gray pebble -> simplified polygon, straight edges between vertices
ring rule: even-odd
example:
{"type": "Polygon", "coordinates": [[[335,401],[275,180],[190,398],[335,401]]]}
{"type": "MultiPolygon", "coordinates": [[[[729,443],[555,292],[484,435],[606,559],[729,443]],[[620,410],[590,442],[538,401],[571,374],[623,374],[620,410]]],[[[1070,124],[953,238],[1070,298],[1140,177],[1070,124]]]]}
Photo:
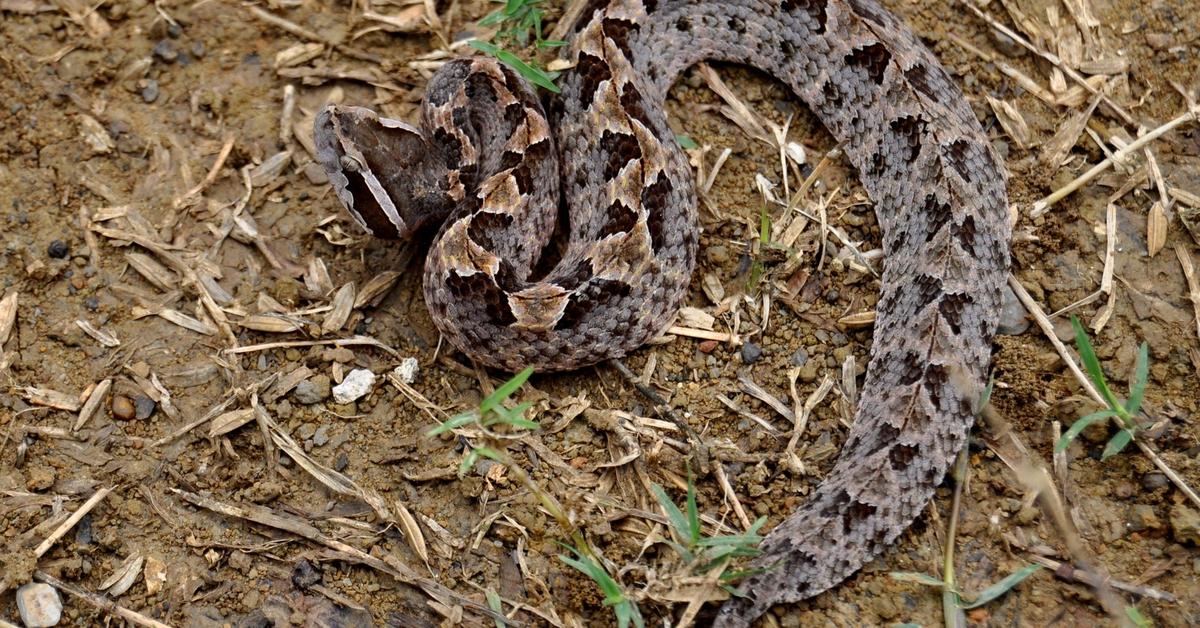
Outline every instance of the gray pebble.
{"type": "Polygon", "coordinates": [[[145,420],[154,414],[157,407],[156,401],[144,395],[139,395],[134,398],[135,410],[135,418],[138,420],[145,420]]]}
{"type": "Polygon", "coordinates": [[[302,381],[297,385],[293,392],[293,398],[299,403],[308,405],[322,402],[329,398],[331,394],[331,385],[329,377],[323,374],[319,374],[302,381]]]}
{"type": "Polygon", "coordinates": [[[1020,302],[1011,287],[1005,286],[1002,291],[1002,305],[999,325],[997,332],[1004,335],[1020,335],[1029,329],[1030,323],[1024,307],[1020,302]]]}
{"type": "Polygon", "coordinates": [[[328,429],[328,425],[322,425],[314,432],[312,439],[314,445],[319,447],[324,445],[329,442],[328,429]]]}
{"type": "Polygon", "coordinates": [[[809,358],[808,352],[805,348],[801,348],[795,351],[791,357],[791,363],[798,367],[804,366],[808,362],[809,358]]]}
{"type": "Polygon", "coordinates": [[[751,342],[747,342],[742,346],[741,353],[743,363],[752,364],[760,360],[763,354],[763,350],[757,343],[751,342]]]}
{"type": "Polygon", "coordinates": [[[153,103],[158,99],[159,93],[159,87],[157,81],[153,79],[150,79],[142,90],[141,95],[145,103],[153,103]]]}
{"type": "Polygon", "coordinates": [[[178,57],[178,54],[173,45],[169,40],[161,40],[153,47],[153,55],[167,63],[174,63],[178,57]]]}
{"type": "Polygon", "coordinates": [[[1142,479],[1142,486],[1147,490],[1154,490],[1166,487],[1169,482],[1167,477],[1161,473],[1154,472],[1146,474],[1142,479]]]}

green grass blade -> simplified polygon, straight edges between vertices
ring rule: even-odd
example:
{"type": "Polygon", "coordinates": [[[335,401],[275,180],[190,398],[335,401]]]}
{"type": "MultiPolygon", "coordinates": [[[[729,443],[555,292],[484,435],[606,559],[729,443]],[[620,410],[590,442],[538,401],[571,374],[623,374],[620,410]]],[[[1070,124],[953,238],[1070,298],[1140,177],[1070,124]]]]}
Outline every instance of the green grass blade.
{"type": "Polygon", "coordinates": [[[941,579],[923,573],[913,572],[892,572],[888,575],[894,579],[903,582],[912,582],[941,589],[946,585],[941,579]]]}
{"type": "Polygon", "coordinates": [[[990,402],[994,387],[995,380],[994,376],[989,378],[988,384],[985,387],[980,397],[975,413],[977,415],[983,411],[990,402]]]}
{"type": "Polygon", "coordinates": [[[700,146],[693,139],[685,135],[676,134],[676,139],[682,149],[689,150],[698,148],[700,146]]]}
{"type": "Polygon", "coordinates": [[[1133,439],[1133,432],[1128,429],[1122,429],[1110,439],[1101,455],[1101,460],[1105,460],[1112,456],[1121,452],[1133,439]]]}
{"type": "Polygon", "coordinates": [[[988,587],[983,591],[969,604],[962,606],[963,609],[968,610],[981,606],[1003,595],[1034,573],[1041,569],[1041,565],[1033,564],[1025,567],[1017,571],[998,582],[988,587]]]}
{"type": "Polygon", "coordinates": [[[1111,409],[1106,409],[1085,416],[1075,421],[1066,432],[1062,436],[1056,444],[1054,450],[1056,454],[1066,449],[1075,438],[1085,429],[1091,425],[1117,415],[1115,411],[1111,409]]]}
{"type": "Polygon", "coordinates": [[[425,432],[427,437],[432,437],[465,426],[475,421],[475,415],[473,412],[458,414],[425,432]]]}
{"type": "Polygon", "coordinates": [[[480,404],[479,411],[481,415],[485,415],[493,409],[523,385],[533,372],[533,367],[527,367],[499,387],[480,404]]]}
{"type": "Polygon", "coordinates": [[[1126,411],[1131,417],[1137,414],[1142,404],[1148,377],[1148,345],[1143,342],[1140,346],[1135,365],[1134,379],[1131,385],[1129,398],[1126,403],[1125,407],[1126,411]]]}
{"type": "Polygon", "coordinates": [[[692,539],[689,520],[683,513],[671,500],[662,487],[656,484],[651,484],[651,490],[656,500],[663,510],[679,538],[686,542],[692,539]]]}
{"type": "Polygon", "coordinates": [[[1134,606],[1130,605],[1125,607],[1125,613],[1132,623],[1139,628],[1152,628],[1154,624],[1151,620],[1144,615],[1134,606]]]}
{"type": "Polygon", "coordinates": [[[695,485],[690,476],[687,485],[687,495],[686,500],[688,523],[691,534],[688,541],[690,547],[696,546],[701,537],[701,525],[699,517],[695,485]]]}
{"type": "MultiPolygon", "coordinates": [[[[485,596],[490,609],[499,615],[503,615],[503,610],[501,598],[496,592],[489,588],[490,589],[485,589],[485,596]]],[[[494,623],[497,628],[504,628],[507,626],[507,622],[499,618],[494,618],[494,623]]]]}
{"type": "Polygon", "coordinates": [[[1071,322],[1074,330],[1077,349],[1088,373],[1093,382],[1111,408],[1116,409],[1122,407],[1119,401],[1109,388],[1104,377],[1102,368],[1091,344],[1086,331],[1076,316],[1072,315],[1071,322]]]}

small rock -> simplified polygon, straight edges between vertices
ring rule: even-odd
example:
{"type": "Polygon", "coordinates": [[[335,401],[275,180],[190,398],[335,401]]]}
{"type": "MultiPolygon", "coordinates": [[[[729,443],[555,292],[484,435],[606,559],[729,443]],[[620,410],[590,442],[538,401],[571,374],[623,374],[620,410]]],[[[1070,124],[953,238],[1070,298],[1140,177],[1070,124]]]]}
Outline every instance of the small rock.
{"type": "Polygon", "coordinates": [[[804,366],[809,361],[809,355],[807,350],[803,347],[796,350],[791,357],[790,360],[792,364],[798,367],[804,366]]]}
{"type": "Polygon", "coordinates": [[[312,441],[314,445],[319,447],[327,444],[329,440],[328,433],[328,425],[323,425],[317,428],[312,437],[312,441]]]}
{"type": "Polygon", "coordinates": [[[161,40],[153,47],[153,54],[162,60],[167,63],[173,63],[178,59],[178,54],[171,42],[167,40],[161,40]]]}
{"type": "Polygon", "coordinates": [[[760,360],[763,353],[762,349],[757,343],[751,342],[747,342],[742,346],[741,353],[743,362],[747,364],[752,364],[760,360]]]}
{"type": "Polygon", "coordinates": [[[98,298],[94,296],[90,296],[85,299],[84,304],[85,308],[90,311],[94,311],[98,310],[100,304],[98,298]]]}
{"type": "Polygon", "coordinates": [[[305,405],[319,403],[329,398],[331,391],[331,385],[329,377],[323,374],[319,374],[302,381],[297,385],[293,392],[293,396],[297,402],[305,405]]]}
{"type": "Polygon", "coordinates": [[[349,462],[348,457],[345,453],[340,453],[335,460],[334,467],[335,471],[341,472],[345,470],[348,466],[349,462]]]}
{"type": "Polygon", "coordinates": [[[320,582],[322,578],[322,573],[318,568],[305,559],[301,559],[295,566],[291,575],[291,581],[294,587],[301,590],[306,589],[320,582]]]}
{"type": "Polygon", "coordinates": [[[152,103],[156,101],[159,95],[159,87],[157,81],[151,78],[146,84],[140,92],[144,102],[148,103],[152,103]]]}
{"type": "Polygon", "coordinates": [[[1136,504],[1131,507],[1127,520],[1127,526],[1130,531],[1137,532],[1148,530],[1153,530],[1162,527],[1162,522],[1157,518],[1153,506],[1141,504],[1136,504]]]}
{"type": "Polygon", "coordinates": [[[197,41],[192,43],[191,50],[192,56],[198,58],[202,58],[206,55],[206,50],[203,42],[197,41]]]}
{"type": "Polygon", "coordinates": [[[54,484],[56,480],[54,471],[45,467],[35,467],[29,471],[26,481],[26,488],[33,492],[40,492],[50,489],[54,484]]]}
{"type": "Polygon", "coordinates": [[[122,395],[115,395],[111,398],[110,407],[111,413],[114,418],[124,420],[130,420],[134,418],[135,414],[135,406],[132,400],[126,396],[122,395]]]}
{"type": "Polygon", "coordinates": [[[156,401],[144,395],[139,395],[134,398],[135,412],[135,418],[138,420],[145,420],[151,417],[154,413],[157,407],[156,401]]]}
{"type": "Polygon", "coordinates": [[[1026,315],[1026,311],[1010,286],[1004,286],[1002,293],[1002,308],[997,333],[1005,335],[1020,335],[1029,329],[1031,323],[1026,315]]]}
{"type": "Polygon", "coordinates": [[[1152,48],[1159,51],[1166,50],[1172,47],[1174,43],[1174,39],[1170,33],[1156,33],[1147,33],[1145,37],[1148,45],[1152,48]]]}
{"type": "Polygon", "coordinates": [[[1146,474],[1142,479],[1142,486],[1147,490],[1154,490],[1168,486],[1168,479],[1164,474],[1155,472],[1146,474]]]}
{"type": "Polygon", "coordinates": [[[62,612],[62,603],[58,592],[52,587],[44,583],[30,583],[19,588],[16,594],[17,607],[22,621],[27,628],[43,628],[57,625],[61,618],[62,612]]]}
{"type": "Polygon", "coordinates": [[[327,174],[319,163],[315,162],[310,162],[304,166],[302,170],[305,176],[312,185],[323,185],[329,182],[327,174]]]}
{"type": "Polygon", "coordinates": [[[837,289],[830,289],[823,295],[826,302],[830,304],[836,304],[838,301],[840,295],[837,289]]]}
{"type": "Polygon", "coordinates": [[[720,265],[729,262],[730,256],[728,248],[723,245],[716,245],[709,247],[707,247],[706,252],[709,262],[715,265],[720,265]]]}
{"type": "Polygon", "coordinates": [[[1189,542],[1200,547],[1200,513],[1181,503],[1172,507],[1169,514],[1169,518],[1174,539],[1181,543],[1189,542]]]}
{"type": "Polygon", "coordinates": [[[419,369],[419,363],[417,359],[412,357],[407,357],[402,360],[401,364],[394,368],[393,372],[404,384],[411,384],[414,382],[419,369]]]}
{"type": "Polygon", "coordinates": [[[348,373],[342,383],[332,388],[333,399],[340,404],[349,404],[364,396],[372,390],[376,377],[372,371],[365,369],[354,369],[348,373]]]}
{"type": "Polygon", "coordinates": [[[704,354],[710,354],[715,351],[718,346],[718,341],[714,340],[704,340],[699,343],[698,348],[699,351],[704,354]]]}
{"type": "Polygon", "coordinates": [[[69,246],[61,240],[53,240],[47,248],[47,253],[51,258],[60,259],[66,258],[69,254],[69,246]]]}

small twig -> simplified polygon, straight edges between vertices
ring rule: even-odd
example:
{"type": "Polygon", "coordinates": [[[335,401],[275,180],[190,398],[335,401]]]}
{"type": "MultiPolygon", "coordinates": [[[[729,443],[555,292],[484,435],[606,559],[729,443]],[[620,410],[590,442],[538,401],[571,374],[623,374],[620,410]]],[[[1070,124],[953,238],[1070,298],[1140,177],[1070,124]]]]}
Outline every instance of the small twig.
{"type": "Polygon", "coordinates": [[[1195,120],[1200,121],[1200,107],[1193,107],[1170,121],[1150,131],[1115,152],[1111,158],[1107,158],[1096,165],[1063,187],[1033,204],[1030,210],[1030,216],[1036,218],[1046,213],[1051,206],[1080,188],[1117,162],[1122,161],[1128,156],[1179,126],[1189,121],[1195,120]]]}
{"type": "Polygon", "coordinates": [[[1029,556],[1032,561],[1042,565],[1054,571],[1055,576],[1065,580],[1086,584],[1096,588],[1102,580],[1108,585],[1116,589],[1122,590],[1139,596],[1167,602],[1176,602],[1176,597],[1169,593],[1154,588],[1141,586],[1110,578],[1100,578],[1095,574],[1086,570],[1076,568],[1072,565],[1036,554],[1030,553],[1029,556]]]}
{"type": "Polygon", "coordinates": [[[942,597],[944,622],[947,628],[965,625],[965,620],[957,592],[954,557],[957,531],[962,497],[969,473],[969,445],[965,442],[956,459],[953,474],[955,478],[955,485],[952,501],[947,535],[943,552],[943,580],[942,597]]]}
{"type": "Polygon", "coordinates": [[[110,488],[100,488],[87,501],[56,529],[40,544],[34,550],[35,555],[39,558],[45,554],[51,547],[89,512],[105,498],[113,490],[110,488]]]}
{"type": "Polygon", "coordinates": [[[690,425],[678,417],[666,401],[652,388],[642,383],[623,362],[618,359],[608,360],[627,381],[652,402],[658,412],[686,434],[693,450],[694,460],[701,472],[707,473],[709,469],[710,453],[707,446],[699,434],[694,431],[690,425]]]}
{"type": "MultiPolygon", "coordinates": [[[[1010,275],[1008,283],[1022,303],[1057,351],[1081,385],[1091,398],[1102,406],[1107,407],[1107,402],[1080,368],[1068,349],[1057,336],[1052,325],[1044,312],[1014,276],[1010,275]]],[[[1163,461],[1143,437],[1135,436],[1132,440],[1165,476],[1196,505],[1200,507],[1200,496],[1172,469],[1163,461]]]]}
{"type": "Polygon", "coordinates": [[[362,345],[376,347],[398,358],[402,357],[400,353],[375,338],[364,336],[354,336],[349,338],[307,341],[283,341],[236,347],[224,350],[224,354],[236,354],[249,353],[280,348],[321,346],[330,345],[340,347],[362,345]]]}
{"type": "Polygon", "coordinates": [[[73,584],[62,581],[38,569],[33,575],[34,580],[47,584],[55,588],[66,592],[74,597],[95,608],[109,613],[136,625],[151,628],[171,628],[169,624],[165,624],[145,615],[119,605],[103,596],[83,589],[73,584]]]}
{"type": "Polygon", "coordinates": [[[1091,86],[1081,74],[1061,61],[1057,55],[1039,49],[1022,36],[993,18],[969,1],[962,2],[978,17],[995,29],[1035,54],[1049,62],[1093,95],[1098,95],[1127,125],[1136,126],[1135,122],[1131,115],[1107,96],[1091,86]]]}
{"type": "Polygon", "coordinates": [[[1196,326],[1197,338],[1200,339],[1200,279],[1198,279],[1189,252],[1182,246],[1176,244],[1175,251],[1188,284],[1189,290],[1189,299],[1193,305],[1194,315],[1196,326]]]}

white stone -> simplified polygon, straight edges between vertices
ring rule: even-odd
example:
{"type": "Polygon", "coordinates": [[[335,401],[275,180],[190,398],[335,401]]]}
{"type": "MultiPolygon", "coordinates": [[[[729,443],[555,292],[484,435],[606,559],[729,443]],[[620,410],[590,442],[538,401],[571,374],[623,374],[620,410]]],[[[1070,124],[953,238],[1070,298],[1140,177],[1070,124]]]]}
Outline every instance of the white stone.
{"type": "Polygon", "coordinates": [[[417,359],[412,357],[407,357],[402,360],[401,364],[393,369],[393,374],[406,384],[411,384],[414,382],[419,369],[419,364],[417,359]]]}
{"type": "Polygon", "coordinates": [[[44,583],[31,583],[20,587],[16,593],[16,600],[19,614],[24,625],[28,628],[43,628],[57,625],[61,619],[62,609],[61,599],[57,591],[49,585],[44,583]]]}
{"type": "Polygon", "coordinates": [[[346,404],[355,401],[370,392],[374,384],[376,377],[374,373],[366,369],[354,369],[348,373],[341,383],[333,387],[332,392],[335,403],[346,404]]]}

